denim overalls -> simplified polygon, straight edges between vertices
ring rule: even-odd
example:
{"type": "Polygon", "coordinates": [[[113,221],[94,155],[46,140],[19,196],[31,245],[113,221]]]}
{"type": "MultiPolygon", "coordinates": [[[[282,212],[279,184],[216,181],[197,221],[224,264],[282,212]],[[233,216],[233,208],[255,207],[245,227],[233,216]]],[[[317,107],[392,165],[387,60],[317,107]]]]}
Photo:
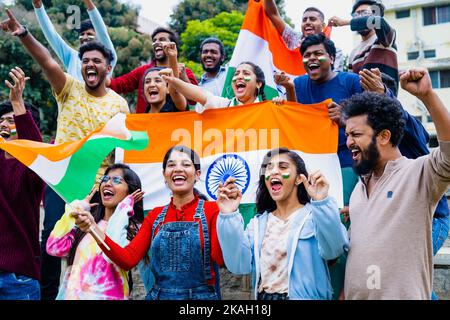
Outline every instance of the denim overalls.
{"type": "Polygon", "coordinates": [[[151,235],[152,239],[151,252],[151,269],[155,279],[155,283],[145,299],[149,300],[218,300],[214,286],[207,285],[206,281],[212,278],[211,272],[210,255],[210,244],[207,224],[205,215],[203,209],[204,201],[200,199],[194,217],[194,222],[172,222],[163,224],[168,208],[167,205],[154,222],[151,235]],[[204,243],[204,251],[202,255],[199,227],[199,219],[201,221],[204,243]],[[160,227],[157,235],[153,237],[156,227],[160,227]]]}

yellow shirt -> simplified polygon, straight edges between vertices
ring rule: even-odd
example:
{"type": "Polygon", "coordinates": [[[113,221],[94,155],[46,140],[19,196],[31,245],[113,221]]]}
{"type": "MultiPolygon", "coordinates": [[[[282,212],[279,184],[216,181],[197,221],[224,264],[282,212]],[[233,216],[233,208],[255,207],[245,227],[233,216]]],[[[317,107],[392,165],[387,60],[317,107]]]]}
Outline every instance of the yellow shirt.
{"type": "MultiPolygon", "coordinates": [[[[125,99],[112,90],[108,90],[107,94],[102,97],[96,97],[89,94],[85,88],[85,83],[77,80],[66,73],[66,82],[64,87],[60,94],[54,94],[58,105],[57,131],[56,135],[55,144],[59,144],[67,142],[76,141],[82,139],[92,132],[105,124],[118,113],[130,114],[128,105],[125,99]]],[[[97,178],[102,175],[108,164],[106,158],[97,174],[97,178]]]]}

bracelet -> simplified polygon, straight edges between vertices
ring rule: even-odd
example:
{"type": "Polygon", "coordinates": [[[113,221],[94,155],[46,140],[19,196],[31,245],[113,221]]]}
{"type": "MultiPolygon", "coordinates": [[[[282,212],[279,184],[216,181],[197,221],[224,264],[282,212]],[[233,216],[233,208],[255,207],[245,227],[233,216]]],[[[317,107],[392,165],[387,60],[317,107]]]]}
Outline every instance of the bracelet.
{"type": "Polygon", "coordinates": [[[28,35],[29,31],[28,33],[28,29],[25,25],[24,27],[23,25],[24,31],[19,34],[16,35],[20,38],[26,37],[24,36],[28,35]]]}

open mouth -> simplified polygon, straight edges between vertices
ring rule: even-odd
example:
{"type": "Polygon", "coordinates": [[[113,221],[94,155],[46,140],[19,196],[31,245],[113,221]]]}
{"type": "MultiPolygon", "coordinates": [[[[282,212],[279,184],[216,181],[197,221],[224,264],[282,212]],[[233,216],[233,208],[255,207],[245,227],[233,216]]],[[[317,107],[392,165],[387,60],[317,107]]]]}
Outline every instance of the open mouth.
{"type": "Polygon", "coordinates": [[[319,71],[320,67],[321,66],[317,63],[312,63],[308,65],[308,69],[309,69],[311,73],[317,73],[319,71]]]}
{"type": "Polygon", "coordinates": [[[247,87],[247,84],[244,82],[237,82],[236,84],[236,88],[237,94],[243,94],[245,91],[247,87]]]}
{"type": "Polygon", "coordinates": [[[185,183],[186,179],[186,177],[180,175],[177,175],[173,176],[172,180],[174,185],[177,186],[181,186],[185,183]]]}
{"type": "Polygon", "coordinates": [[[306,27],[304,30],[305,35],[310,35],[315,33],[315,29],[312,27],[306,27]]]}
{"type": "Polygon", "coordinates": [[[280,179],[276,178],[274,178],[270,180],[271,190],[273,193],[277,193],[282,190],[283,185],[280,179]]]}
{"type": "Polygon", "coordinates": [[[103,197],[103,200],[106,201],[110,200],[114,197],[115,193],[112,190],[108,189],[104,189],[102,193],[103,197]]]}
{"type": "Polygon", "coordinates": [[[351,148],[350,150],[352,154],[352,157],[353,161],[358,161],[360,158],[361,154],[361,150],[358,148],[351,148]]]}
{"type": "Polygon", "coordinates": [[[10,131],[6,129],[2,129],[0,132],[0,136],[6,139],[7,137],[8,139],[11,135],[10,131]]]}
{"type": "Polygon", "coordinates": [[[149,91],[149,95],[150,99],[157,99],[159,96],[159,91],[157,89],[153,89],[149,91]]]}
{"type": "Polygon", "coordinates": [[[89,82],[93,82],[97,80],[97,76],[98,74],[96,70],[94,69],[88,69],[87,72],[87,79],[89,82]]]}
{"type": "Polygon", "coordinates": [[[215,62],[216,61],[210,58],[206,58],[204,61],[205,66],[209,67],[214,66],[215,62]]]}

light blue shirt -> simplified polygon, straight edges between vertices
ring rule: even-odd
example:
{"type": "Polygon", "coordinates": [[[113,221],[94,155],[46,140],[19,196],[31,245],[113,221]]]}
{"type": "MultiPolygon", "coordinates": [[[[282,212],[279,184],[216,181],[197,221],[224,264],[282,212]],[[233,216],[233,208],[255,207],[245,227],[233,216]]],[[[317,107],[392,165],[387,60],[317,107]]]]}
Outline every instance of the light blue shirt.
{"type": "MultiPolygon", "coordinates": [[[[328,270],[327,261],[335,259],[343,254],[348,245],[348,237],[346,229],[341,223],[337,203],[331,198],[327,198],[321,201],[312,201],[304,206],[297,215],[293,217],[292,227],[289,233],[287,245],[288,273],[288,297],[292,300],[331,300],[333,296],[333,291],[328,270]]],[[[242,216],[238,211],[231,214],[220,214],[217,220],[217,233],[226,267],[234,274],[253,274],[254,293],[256,298],[260,272],[261,249],[266,230],[269,213],[264,213],[253,218],[245,230],[242,216]]]]}
{"type": "Polygon", "coordinates": [[[226,79],[228,68],[222,66],[217,74],[214,78],[207,78],[206,73],[202,75],[201,79],[199,83],[199,86],[207,90],[216,96],[222,96],[222,93],[223,89],[226,79]]]}
{"type": "MultiPolygon", "coordinates": [[[[45,37],[56,54],[63,64],[66,72],[76,79],[84,82],[81,72],[82,63],[78,55],[79,52],[70,47],[58,33],[55,29],[45,10],[44,5],[39,8],[35,8],[35,13],[39,24],[43,32],[45,37]]],[[[114,68],[117,62],[117,55],[112,42],[109,36],[106,25],[105,25],[100,13],[96,7],[92,10],[88,10],[89,16],[96,32],[97,40],[107,48],[112,51],[114,58],[111,62],[112,68],[114,68]]]]}

